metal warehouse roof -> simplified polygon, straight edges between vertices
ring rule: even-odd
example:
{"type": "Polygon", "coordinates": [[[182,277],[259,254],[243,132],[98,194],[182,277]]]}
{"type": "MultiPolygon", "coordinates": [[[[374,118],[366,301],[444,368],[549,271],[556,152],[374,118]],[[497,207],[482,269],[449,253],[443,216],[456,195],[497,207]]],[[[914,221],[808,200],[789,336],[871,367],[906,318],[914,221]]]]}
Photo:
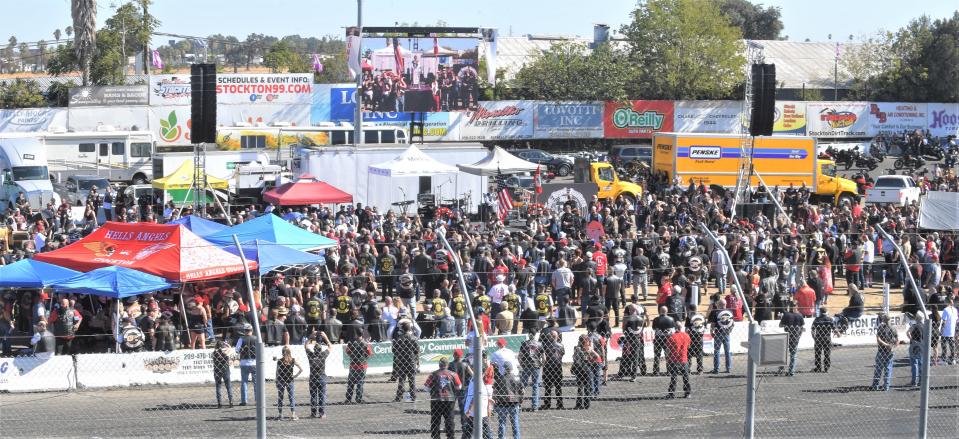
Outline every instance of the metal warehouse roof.
{"type": "MultiPolygon", "coordinates": [[[[834,71],[836,64],[837,42],[805,42],[770,40],[751,40],[746,43],[762,46],[765,62],[776,64],[776,78],[779,88],[802,88],[804,83],[806,88],[830,89],[834,87],[834,71]]],[[[847,88],[850,82],[850,76],[840,61],[838,65],[839,72],[838,81],[839,88],[847,88]]],[[[852,46],[858,46],[860,43],[844,42],[838,43],[840,56],[852,46]]]]}

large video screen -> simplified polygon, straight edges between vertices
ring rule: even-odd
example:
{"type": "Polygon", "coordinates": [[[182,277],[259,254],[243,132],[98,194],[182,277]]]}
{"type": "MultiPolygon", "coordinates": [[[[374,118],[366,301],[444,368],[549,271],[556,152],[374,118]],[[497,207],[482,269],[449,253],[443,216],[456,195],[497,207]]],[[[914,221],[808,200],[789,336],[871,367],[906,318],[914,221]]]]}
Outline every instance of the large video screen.
{"type": "Polygon", "coordinates": [[[363,73],[363,112],[449,112],[476,110],[478,102],[478,38],[411,37],[376,37],[364,36],[361,62],[363,73]]]}

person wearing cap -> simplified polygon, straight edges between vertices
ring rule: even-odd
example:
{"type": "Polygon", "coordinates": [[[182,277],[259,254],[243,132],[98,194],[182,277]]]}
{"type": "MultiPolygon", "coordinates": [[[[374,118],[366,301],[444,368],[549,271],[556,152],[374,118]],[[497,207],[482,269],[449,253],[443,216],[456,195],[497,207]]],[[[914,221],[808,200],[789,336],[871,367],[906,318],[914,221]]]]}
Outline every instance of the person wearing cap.
{"type": "Polygon", "coordinates": [[[414,381],[415,375],[419,368],[420,350],[418,339],[412,329],[412,323],[408,320],[402,322],[397,330],[393,335],[392,343],[393,361],[393,365],[392,369],[393,375],[397,382],[397,387],[395,395],[394,402],[398,402],[402,400],[405,392],[405,384],[408,383],[410,398],[411,403],[416,401],[416,393],[414,381]]]}
{"type": "Polygon", "coordinates": [[[348,357],[349,361],[345,404],[362,404],[364,387],[369,358],[373,356],[372,346],[364,336],[359,336],[350,340],[344,349],[344,354],[348,357]]]}
{"type": "Polygon", "coordinates": [[[445,357],[440,357],[438,369],[429,375],[424,383],[430,393],[430,423],[431,437],[436,439],[440,438],[440,427],[442,422],[447,439],[453,439],[455,431],[453,423],[454,405],[462,387],[462,382],[459,376],[449,369],[449,360],[445,357]]]}
{"type": "Polygon", "coordinates": [[[233,408],[233,394],[230,376],[230,368],[231,358],[234,354],[232,348],[222,340],[218,340],[211,355],[214,376],[215,388],[215,393],[217,404],[217,409],[222,408],[222,397],[221,386],[225,387],[227,395],[229,408],[233,408]]]}
{"type": "Polygon", "coordinates": [[[924,316],[922,312],[918,312],[915,316],[914,322],[907,331],[909,343],[909,359],[911,375],[910,387],[918,386],[920,382],[920,378],[922,362],[922,348],[923,326],[924,316]]]}
{"type": "Polygon", "coordinates": [[[34,355],[35,354],[55,355],[56,349],[56,340],[54,334],[47,329],[47,323],[46,319],[39,319],[34,327],[34,333],[31,339],[31,344],[34,355]]]}
{"type": "Polygon", "coordinates": [[[487,295],[490,299],[492,306],[490,313],[491,315],[496,316],[502,309],[502,302],[505,296],[509,293],[509,287],[505,284],[506,276],[502,274],[498,274],[495,278],[496,283],[487,290],[487,295]]]}
{"type": "Polygon", "coordinates": [[[899,341],[897,331],[889,325],[889,316],[884,313],[879,313],[877,320],[876,336],[877,344],[877,352],[875,360],[874,375],[871,388],[876,391],[882,390],[888,392],[893,372],[893,363],[894,351],[899,341]]]}
{"type": "Polygon", "coordinates": [[[501,374],[506,373],[505,367],[503,365],[506,363],[510,363],[512,367],[509,372],[519,377],[520,364],[516,352],[510,349],[507,344],[507,340],[503,337],[499,337],[496,342],[498,348],[491,356],[491,363],[497,368],[497,372],[501,374]]]}

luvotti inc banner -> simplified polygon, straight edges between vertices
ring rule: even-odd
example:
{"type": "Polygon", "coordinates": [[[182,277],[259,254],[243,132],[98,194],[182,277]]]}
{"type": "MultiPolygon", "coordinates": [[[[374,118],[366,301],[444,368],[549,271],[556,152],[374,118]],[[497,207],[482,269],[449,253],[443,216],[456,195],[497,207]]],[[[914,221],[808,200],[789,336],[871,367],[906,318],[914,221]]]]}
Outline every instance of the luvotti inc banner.
{"type": "MultiPolygon", "coordinates": [[[[461,349],[465,354],[468,350],[465,338],[445,338],[441,339],[431,339],[419,340],[420,354],[419,360],[420,366],[436,366],[443,356],[452,361],[454,349],[461,349]]],[[[373,356],[368,359],[368,367],[373,368],[381,368],[392,367],[393,361],[392,342],[372,343],[373,356]]],[[[495,350],[497,341],[501,338],[506,339],[507,347],[515,352],[519,352],[519,347],[527,337],[523,335],[509,335],[507,336],[492,336],[488,338],[487,350],[491,351],[495,350]]],[[[345,353],[346,349],[344,347],[343,364],[345,368],[349,368],[349,356],[345,353]]]]}
{"type": "Polygon", "coordinates": [[[537,101],[533,121],[533,137],[538,139],[555,138],[561,139],[566,138],[603,138],[603,118],[604,104],[600,102],[561,102],[537,101]]]}

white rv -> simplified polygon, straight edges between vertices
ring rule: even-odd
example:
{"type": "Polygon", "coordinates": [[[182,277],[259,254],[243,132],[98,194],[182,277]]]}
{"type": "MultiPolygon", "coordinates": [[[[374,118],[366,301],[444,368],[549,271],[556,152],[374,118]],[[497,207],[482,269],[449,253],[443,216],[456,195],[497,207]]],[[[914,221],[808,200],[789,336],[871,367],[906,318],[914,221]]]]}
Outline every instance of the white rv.
{"type": "MultiPolygon", "coordinates": [[[[270,163],[270,152],[261,150],[246,150],[242,151],[208,151],[204,153],[206,174],[233,181],[239,167],[245,165],[256,162],[266,164],[270,163]]],[[[170,174],[177,170],[185,161],[193,162],[196,154],[187,152],[157,153],[153,159],[153,175],[159,178],[170,174]]]]}
{"type": "Polygon", "coordinates": [[[0,138],[0,209],[12,207],[19,194],[23,192],[30,204],[31,208],[42,209],[46,203],[52,200],[56,206],[60,204],[60,198],[55,192],[49,176],[46,151],[43,144],[43,139],[35,134],[28,135],[6,135],[0,138]]]}
{"type": "Polygon", "coordinates": [[[142,184],[153,179],[151,159],[155,150],[155,140],[152,132],[144,131],[105,131],[53,133],[42,133],[47,148],[50,171],[57,181],[63,181],[67,176],[76,174],[101,176],[110,180],[142,184]]]}

